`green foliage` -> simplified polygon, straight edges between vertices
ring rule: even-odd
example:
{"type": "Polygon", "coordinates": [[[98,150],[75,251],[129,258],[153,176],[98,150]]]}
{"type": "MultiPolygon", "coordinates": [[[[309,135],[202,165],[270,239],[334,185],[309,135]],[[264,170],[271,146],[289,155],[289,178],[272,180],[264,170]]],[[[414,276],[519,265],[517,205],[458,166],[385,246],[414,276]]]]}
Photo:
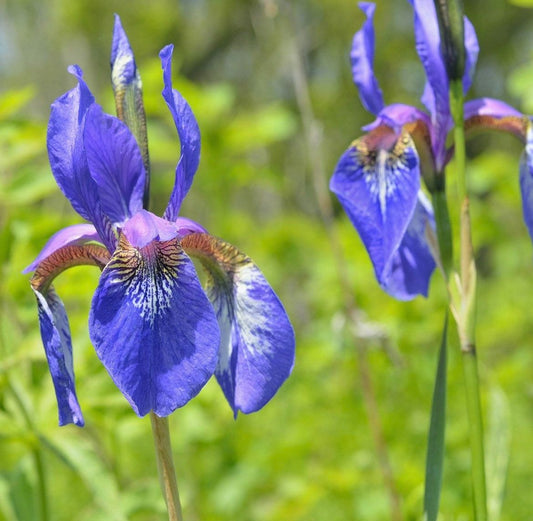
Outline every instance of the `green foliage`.
{"type": "MultiPolygon", "coordinates": [[[[356,348],[364,342],[386,441],[405,520],[421,519],[426,439],[430,419],[431,393],[446,300],[438,274],[433,278],[430,298],[399,304],[378,288],[366,253],[347,218],[338,210],[335,219],[351,288],[341,286],[328,234],[319,216],[302,121],[293,86],[290,52],[297,46],[307,71],[312,109],[320,124],[321,182],[323,190],[341,152],[371,118],[362,110],[350,77],[348,55],[352,34],[363,20],[353,0],[326,2],[169,1],[154,0],[147,10],[142,2],[35,2],[28,0],[0,6],[11,29],[4,32],[11,52],[0,51],[1,89],[0,119],[0,520],[21,521],[39,519],[40,482],[36,454],[42,458],[50,518],[54,520],[125,519],[136,521],[165,519],[165,508],[159,491],[148,418],[137,419],[98,361],[87,335],[87,315],[99,272],[83,267],[63,273],[55,286],[68,307],[73,339],[77,389],[88,427],[57,427],[57,409],[39,334],[34,298],[22,269],[30,263],[54,231],[80,220],[55,185],[46,158],[46,121],[50,102],[74,84],[64,68],[69,63],[79,63],[99,100],[109,112],[113,108],[107,68],[113,12],[119,12],[136,53],[143,80],[153,178],[152,208],[161,213],[167,202],[179,149],[173,124],[159,94],[162,87],[157,51],[167,42],[176,44],[175,85],[192,105],[203,135],[201,166],[182,212],[252,256],[279,294],[295,324],[298,359],[292,376],[264,411],[234,419],[217,386],[211,381],[195,400],[169,418],[185,518],[224,521],[390,519],[388,496],[376,455],[361,386],[356,348]],[[354,294],[361,314],[356,335],[347,332],[342,308],[346,292],[354,294]]],[[[501,521],[527,519],[533,509],[531,493],[532,368],[532,246],[521,217],[518,186],[519,143],[496,136],[480,136],[468,144],[474,239],[479,269],[478,350],[484,403],[489,421],[487,436],[489,507],[501,521]]],[[[466,8],[479,34],[482,51],[474,95],[492,95],[512,102],[505,90],[505,78],[532,53],[522,45],[531,24],[520,10],[495,1],[466,8]],[[496,33],[506,45],[491,43],[496,33]]],[[[387,0],[376,14],[377,69],[387,101],[417,102],[425,80],[412,47],[411,14],[401,0],[387,0]]],[[[447,432],[440,521],[467,519],[471,512],[467,427],[460,359],[453,341],[449,348],[447,432]]],[[[529,65],[524,70],[510,76],[509,87],[521,110],[533,112],[528,93],[533,80],[529,65]]]]}

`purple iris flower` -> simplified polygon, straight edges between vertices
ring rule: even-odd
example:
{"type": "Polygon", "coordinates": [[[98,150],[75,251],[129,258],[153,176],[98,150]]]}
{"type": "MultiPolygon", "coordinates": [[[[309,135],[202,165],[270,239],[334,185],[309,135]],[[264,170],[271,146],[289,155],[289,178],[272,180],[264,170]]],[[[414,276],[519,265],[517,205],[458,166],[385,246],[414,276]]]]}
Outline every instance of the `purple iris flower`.
{"type": "MultiPolygon", "coordinates": [[[[252,260],[231,245],[211,235],[199,224],[179,215],[181,204],[192,183],[200,158],[200,134],[196,120],[188,104],[171,85],[171,61],[173,48],[170,44],[160,52],[164,82],[163,97],[171,112],[181,142],[181,153],[176,170],[174,188],[162,219],[142,207],[147,187],[147,156],[128,126],[120,119],[105,113],[95,101],[78,66],[69,68],[79,84],[52,103],[47,139],[51,168],[57,183],[76,211],[91,224],[74,225],[57,232],[26,271],[35,271],[31,283],[37,299],[41,333],[58,403],[60,426],[69,423],[84,424],[75,389],[70,331],[66,311],[52,284],[53,280],[61,271],[74,265],[89,264],[98,266],[102,272],[92,303],[89,320],[89,333],[97,354],[113,380],[140,417],[152,411],[159,416],[166,416],[195,396],[214,373],[235,415],[257,411],[268,402],[291,372],[294,361],[294,332],[281,302],[252,260]],[[202,288],[191,257],[197,258],[207,274],[206,289],[202,288]]],[[[140,82],[131,48],[117,15],[115,23],[111,61],[114,87],[119,86],[118,98],[125,93],[124,89],[140,82]]]]}
{"type": "MultiPolygon", "coordinates": [[[[433,237],[435,226],[432,208],[421,189],[420,178],[433,180],[443,175],[445,166],[454,152],[446,147],[446,140],[453,124],[449,102],[449,81],[442,55],[438,21],[433,0],[408,0],[414,9],[414,29],[417,52],[425,70],[427,81],[421,100],[428,111],[400,103],[385,105],[383,95],[373,71],[375,38],[373,24],[375,4],[363,2],[358,5],[367,18],[362,27],[354,36],[351,53],[352,75],[364,107],[376,117],[375,121],[362,129],[368,133],[353,142],[339,160],[329,187],[336,195],[360,235],[372,261],[377,279],[382,288],[397,299],[408,300],[420,294],[427,296],[430,278],[435,268],[436,241],[433,237]]],[[[484,98],[465,103],[465,127],[467,131],[484,127],[512,132],[527,144],[525,158],[520,168],[525,220],[533,238],[533,142],[528,118],[501,101],[484,98]]],[[[463,87],[465,94],[470,87],[479,49],[474,28],[465,16],[464,24],[466,59],[463,87]]]]}

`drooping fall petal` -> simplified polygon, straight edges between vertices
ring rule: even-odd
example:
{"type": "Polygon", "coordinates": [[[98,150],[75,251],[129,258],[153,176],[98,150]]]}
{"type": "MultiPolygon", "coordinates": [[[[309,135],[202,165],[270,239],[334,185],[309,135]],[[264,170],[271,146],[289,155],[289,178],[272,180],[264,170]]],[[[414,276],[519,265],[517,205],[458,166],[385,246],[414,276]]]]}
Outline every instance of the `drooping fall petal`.
{"type": "Polygon", "coordinates": [[[70,329],[64,306],[51,284],[53,280],[60,272],[74,265],[96,265],[102,268],[109,259],[109,254],[106,248],[100,245],[90,244],[80,244],[82,238],[78,240],[53,250],[48,249],[49,254],[43,255],[47,251],[46,246],[40,257],[41,259],[31,280],[31,285],[37,299],[39,319],[41,335],[47,359],[57,398],[59,414],[59,425],[71,423],[82,426],[84,422],[76,395],[74,378],[73,361],[70,329]]]}
{"type": "Polygon", "coordinates": [[[429,203],[420,191],[414,212],[397,251],[393,254],[387,270],[384,270],[380,283],[385,291],[400,300],[410,300],[419,294],[427,297],[430,279],[436,265],[428,240],[428,234],[434,233],[435,227],[433,212],[429,203]]]}
{"type": "Polygon", "coordinates": [[[382,284],[386,284],[395,252],[402,240],[415,210],[420,186],[420,177],[418,157],[410,136],[405,132],[398,138],[388,127],[379,127],[353,143],[340,159],[330,183],[330,189],[335,193],[360,235],[372,261],[378,281],[382,284]]]}
{"type": "Polygon", "coordinates": [[[142,416],[153,410],[158,416],[167,416],[175,409],[182,406],[197,394],[213,373],[216,365],[220,337],[215,314],[200,284],[193,264],[181,248],[177,238],[164,241],[155,240],[139,248],[130,242],[135,236],[122,234],[118,248],[103,272],[93,300],[89,322],[90,337],[97,353],[115,383],[128,400],[136,413],[142,416]]]}
{"type": "Polygon", "coordinates": [[[220,353],[215,375],[235,415],[240,411],[250,413],[259,410],[269,401],[290,374],[294,363],[295,338],[293,330],[283,306],[261,272],[251,259],[228,243],[207,234],[190,234],[182,240],[183,248],[191,255],[200,259],[209,276],[206,291],[215,310],[221,332],[220,353]]]}

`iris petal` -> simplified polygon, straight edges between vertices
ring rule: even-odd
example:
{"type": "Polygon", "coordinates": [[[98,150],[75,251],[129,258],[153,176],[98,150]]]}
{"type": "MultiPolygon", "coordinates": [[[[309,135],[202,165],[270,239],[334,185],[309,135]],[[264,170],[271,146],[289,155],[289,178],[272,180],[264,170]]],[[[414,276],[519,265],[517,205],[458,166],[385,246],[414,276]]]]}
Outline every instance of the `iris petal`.
{"type": "Polygon", "coordinates": [[[194,266],[179,245],[177,238],[164,242],[154,241],[143,248],[134,248],[122,234],[118,248],[103,272],[93,300],[89,321],[89,329],[92,342],[100,359],[137,414],[142,416],[153,410],[158,416],[167,416],[178,407],[182,406],[197,394],[214,372],[219,344],[219,331],[215,314],[198,280],[194,266]]]}
{"type": "Polygon", "coordinates": [[[358,89],[361,101],[364,107],[371,113],[376,114],[383,108],[384,104],[382,92],[373,71],[374,61],[374,56],[375,38],[373,24],[373,17],[375,9],[375,3],[360,2],[358,7],[364,12],[366,19],[361,30],[355,33],[353,40],[350,57],[351,61],[353,80],[358,89]]]}
{"type": "Polygon", "coordinates": [[[423,101],[435,120],[446,120],[449,113],[449,84],[445,66],[442,59],[440,47],[440,34],[437,15],[434,4],[431,0],[410,0],[414,8],[414,16],[416,49],[425,70],[430,89],[426,89],[423,101]]]}
{"type": "Polygon", "coordinates": [[[400,300],[409,300],[419,295],[427,296],[431,276],[436,266],[426,235],[433,232],[435,228],[434,218],[431,205],[420,191],[413,215],[400,244],[397,250],[392,256],[388,269],[384,271],[381,281],[381,285],[386,292],[400,300]]]}
{"type": "Polygon", "coordinates": [[[221,332],[220,355],[215,375],[235,415],[239,410],[249,414],[262,408],[272,397],[291,372],[294,362],[295,339],[293,330],[282,304],[258,268],[251,259],[226,242],[206,234],[190,234],[182,240],[183,247],[190,254],[199,258],[209,275],[206,291],[217,315],[221,332]]]}
{"type": "Polygon", "coordinates": [[[181,154],[176,169],[174,187],[168,205],[164,214],[164,218],[170,221],[175,221],[178,216],[181,204],[191,185],[199,163],[201,142],[198,124],[190,107],[180,93],[172,88],[171,69],[171,63],[173,48],[171,44],[161,50],[160,55],[163,70],[164,86],[162,94],[173,117],[180,141],[181,147],[181,154]]]}
{"type": "MultiPolygon", "coordinates": [[[[71,338],[68,320],[63,304],[51,284],[56,275],[68,267],[81,264],[96,265],[102,268],[107,262],[109,258],[109,252],[102,246],[91,244],[71,244],[56,248],[39,263],[31,280],[32,287],[37,299],[40,328],[43,343],[57,398],[59,414],[59,425],[74,423],[80,426],[84,424],[75,389],[71,338]]],[[[46,247],[41,256],[45,253],[46,247]]]]}
{"type": "Polygon", "coordinates": [[[359,233],[372,261],[378,281],[382,284],[386,284],[393,256],[403,238],[416,206],[420,183],[419,160],[413,143],[408,133],[404,133],[398,138],[388,127],[379,127],[353,143],[340,159],[330,183],[330,189],[336,194],[349,217],[359,233]]]}
{"type": "Polygon", "coordinates": [[[87,111],[94,103],[94,98],[83,79],[83,73],[79,67],[74,66],[68,69],[78,80],[78,85],[57,99],[51,106],[51,113],[47,133],[47,147],[51,168],[59,187],[71,203],[73,207],[81,216],[94,224],[101,238],[109,249],[113,250],[115,246],[115,241],[110,224],[102,212],[95,182],[91,177],[83,144],[83,130],[87,111]]]}
{"type": "Polygon", "coordinates": [[[463,78],[463,90],[465,94],[470,88],[473,78],[479,52],[479,46],[474,26],[467,17],[464,17],[464,22],[465,58],[465,72],[463,78]]]}
{"type": "Polygon", "coordinates": [[[98,241],[99,237],[94,227],[89,224],[79,224],[67,227],[59,231],[52,236],[36,258],[28,267],[24,269],[23,273],[34,271],[41,261],[53,254],[56,251],[64,246],[91,241],[98,241]]]}
{"type": "Polygon", "coordinates": [[[142,209],[145,177],[145,170],[137,142],[125,123],[114,117],[103,113],[101,107],[95,104],[87,112],[83,138],[90,172],[96,184],[102,210],[109,218],[113,224],[120,224],[137,212],[142,209]]]}
{"type": "Polygon", "coordinates": [[[69,423],[73,423],[79,426],[83,426],[84,422],[75,389],[71,339],[70,330],[67,316],[63,304],[55,292],[52,286],[49,286],[44,293],[34,289],[37,300],[41,335],[47,359],[55,390],[59,415],[59,425],[65,425],[69,423]]]}
{"type": "Polygon", "coordinates": [[[522,142],[526,142],[527,133],[529,125],[529,119],[511,106],[500,100],[489,98],[480,98],[466,102],[464,108],[465,126],[465,130],[469,132],[482,129],[504,131],[512,134],[519,138],[522,142]]]}

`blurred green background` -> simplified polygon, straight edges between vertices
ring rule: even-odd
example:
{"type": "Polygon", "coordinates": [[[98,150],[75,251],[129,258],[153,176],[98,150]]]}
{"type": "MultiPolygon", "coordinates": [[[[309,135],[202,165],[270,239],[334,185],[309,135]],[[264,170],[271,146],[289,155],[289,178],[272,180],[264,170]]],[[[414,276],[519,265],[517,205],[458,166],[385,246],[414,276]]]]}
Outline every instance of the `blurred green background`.
{"type": "MultiPolygon", "coordinates": [[[[77,0],[0,0],[0,520],[39,520],[37,494],[38,468],[44,469],[51,520],[163,520],[166,515],[158,484],[149,420],[136,417],[95,356],[87,334],[88,309],[100,273],[92,267],[72,269],[57,278],[56,288],[67,306],[72,328],[78,394],[87,426],[58,428],[55,398],[40,339],[35,302],[23,268],[30,263],[54,231],[80,220],[56,186],[46,156],[46,127],[50,102],[75,84],[65,67],[78,62],[99,102],[113,113],[108,63],[114,12],[119,13],[136,55],[143,80],[153,174],[152,207],[160,213],[166,206],[179,149],[172,122],[160,94],[162,83],[157,52],[168,43],[175,43],[174,83],[192,105],[203,135],[201,166],[181,212],[245,251],[257,262],[285,304],[296,330],[297,358],[292,376],[263,411],[235,420],[215,381],[169,419],[186,520],[420,520],[422,510],[424,467],[431,394],[446,300],[439,274],[434,275],[429,298],[400,304],[382,292],[375,281],[370,262],[356,233],[327,190],[327,182],[341,153],[371,119],[361,106],[352,82],[348,58],[352,36],[364,20],[354,0],[261,1],[231,0],[77,0]],[[351,295],[359,308],[354,321],[347,321],[344,303],[351,295]],[[333,220],[322,216],[333,201],[333,220]],[[384,477],[386,454],[393,475],[384,477]],[[390,508],[395,493],[399,505],[390,508]]],[[[533,509],[533,413],[533,250],[521,217],[518,181],[520,142],[497,134],[474,137],[468,147],[474,235],[479,271],[478,351],[485,419],[491,520],[530,520],[533,509]]],[[[472,96],[499,97],[527,113],[533,113],[533,15],[528,0],[465,2],[465,10],[477,29],[481,50],[472,96]]],[[[425,76],[413,46],[412,15],[407,0],[379,0],[376,15],[376,70],[387,102],[418,103],[425,76]]],[[[460,356],[451,328],[445,472],[441,508],[443,521],[471,519],[468,436],[460,356]]]]}

